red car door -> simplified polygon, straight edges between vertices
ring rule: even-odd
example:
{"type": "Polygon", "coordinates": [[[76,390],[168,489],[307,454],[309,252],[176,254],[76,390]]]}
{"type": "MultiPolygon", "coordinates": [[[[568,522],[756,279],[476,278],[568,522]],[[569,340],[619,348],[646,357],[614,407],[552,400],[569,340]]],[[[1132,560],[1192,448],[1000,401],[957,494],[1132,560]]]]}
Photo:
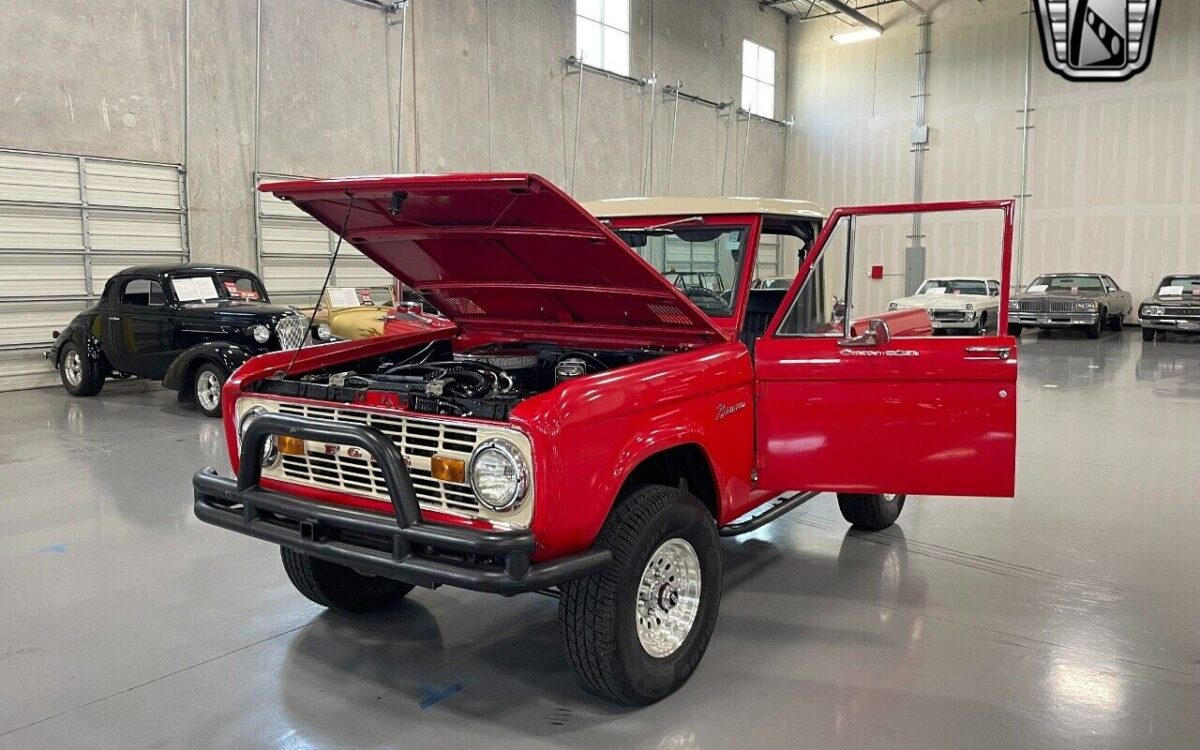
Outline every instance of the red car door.
{"type": "Polygon", "coordinates": [[[836,209],[769,327],[756,346],[758,482],[761,489],[1009,497],[1014,494],[1016,419],[1016,341],[1006,333],[1012,229],[1012,200],[836,209]],[[855,261],[855,227],[862,216],[992,210],[1002,213],[1001,295],[994,334],[988,325],[982,335],[933,337],[925,309],[896,309],[864,319],[857,317],[874,275],[855,261]],[[836,266],[845,289],[820,286],[836,266]],[[846,310],[852,311],[849,327],[840,320],[846,310]],[[845,235],[846,241],[830,242],[833,234],[845,235]],[[825,301],[842,293],[842,300],[825,301]]]}

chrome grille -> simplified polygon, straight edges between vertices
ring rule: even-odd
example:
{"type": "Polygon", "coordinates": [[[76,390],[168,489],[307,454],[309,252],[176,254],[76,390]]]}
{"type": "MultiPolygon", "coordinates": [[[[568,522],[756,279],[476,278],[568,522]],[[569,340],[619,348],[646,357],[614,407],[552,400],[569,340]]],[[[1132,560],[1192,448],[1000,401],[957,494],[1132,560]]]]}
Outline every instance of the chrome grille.
{"type": "Polygon", "coordinates": [[[964,311],[946,310],[932,310],[932,318],[940,321],[957,322],[961,322],[966,320],[964,311]]]}
{"type": "MultiPolygon", "coordinates": [[[[476,427],[459,423],[449,423],[353,409],[286,402],[280,402],[278,413],[334,422],[361,424],[380,430],[392,440],[406,461],[420,505],[427,509],[479,515],[481,509],[469,485],[439,481],[431,476],[430,458],[435,454],[468,460],[480,438],[476,427]]],[[[279,469],[285,479],[326,489],[366,496],[390,505],[391,501],[381,469],[370,456],[355,457],[342,450],[329,452],[307,440],[305,456],[284,455],[279,469]]]]}
{"type": "Polygon", "coordinates": [[[1024,312],[1071,312],[1075,311],[1075,300],[1044,299],[1019,300],[1019,311],[1024,312]]]}
{"type": "Polygon", "coordinates": [[[1164,316],[1167,317],[1173,316],[1180,317],[1195,317],[1200,316],[1200,307],[1169,307],[1165,308],[1164,316]]]}
{"type": "Polygon", "coordinates": [[[307,322],[304,317],[294,313],[290,313],[280,318],[276,326],[276,333],[282,349],[297,349],[304,341],[307,330],[307,322]]]}

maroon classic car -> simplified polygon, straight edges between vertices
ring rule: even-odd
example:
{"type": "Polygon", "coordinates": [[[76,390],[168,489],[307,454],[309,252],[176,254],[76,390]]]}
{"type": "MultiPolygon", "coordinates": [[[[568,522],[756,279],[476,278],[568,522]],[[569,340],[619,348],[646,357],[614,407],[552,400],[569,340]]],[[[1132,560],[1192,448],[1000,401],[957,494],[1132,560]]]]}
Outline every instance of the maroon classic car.
{"type": "MultiPolygon", "coordinates": [[[[861,215],[991,209],[1005,217],[1004,268],[1009,267],[1012,201],[847,209],[829,215],[803,202],[711,199],[625,201],[599,206],[594,216],[549,182],[528,173],[365,178],[277,183],[262,187],[314,216],[437,307],[455,326],[260,356],[238,370],[224,388],[224,418],[234,478],[204,468],[193,477],[195,512],[204,521],[280,545],[285,571],[302,594],[327,607],[358,613],[392,605],[416,587],[452,586],[504,595],[540,591],[558,597],[562,635],[571,664],[589,688],[615,702],[640,706],[665,697],[690,678],[708,646],[720,606],[723,564],[719,538],[753,531],[822,492],[835,492],[846,520],[871,531],[892,525],[910,494],[1012,496],[1014,485],[1016,404],[1013,338],[895,337],[882,318],[831,324],[833,292],[812,269],[827,252],[844,268],[846,242],[827,242],[833,227],[861,215]],[[789,290],[750,290],[759,242],[768,233],[813,240],[796,280],[789,290]],[[705,247],[728,296],[699,285],[673,283],[661,251],[667,243],[705,247]]],[[[843,310],[854,310],[854,293],[846,284],[843,310]]]]}

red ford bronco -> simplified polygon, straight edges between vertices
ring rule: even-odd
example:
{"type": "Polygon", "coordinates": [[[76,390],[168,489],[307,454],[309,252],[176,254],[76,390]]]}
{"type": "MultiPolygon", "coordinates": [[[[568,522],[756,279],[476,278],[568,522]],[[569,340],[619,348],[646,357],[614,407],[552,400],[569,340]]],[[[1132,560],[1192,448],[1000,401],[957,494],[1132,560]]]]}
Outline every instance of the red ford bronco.
{"type": "Polygon", "coordinates": [[[924,310],[885,311],[859,320],[869,276],[855,270],[855,224],[862,218],[915,212],[998,211],[1003,215],[1004,291],[1011,243],[1011,201],[838,209],[827,216],[809,202],[728,198],[605,200],[586,209],[544,179],[528,173],[378,177],[267,184],[262,188],[296,204],[436,306],[455,326],[262,355],[236,370],[223,389],[223,413],[234,479],[206,467],[194,476],[195,512],[201,520],[280,545],[285,571],[302,594],[325,607],[359,613],[393,605],[414,587],[447,585],[502,594],[541,591],[557,595],[565,650],[580,679],[598,694],[622,704],[644,705],[669,695],[688,679],[702,658],[716,624],[723,575],[719,538],[752,531],[821,492],[835,492],[844,518],[863,529],[883,529],[895,521],[908,495],[1012,496],[1014,487],[1016,350],[1011,337],[932,337],[924,310]],[[793,250],[802,260],[792,288],[751,289],[753,278],[793,250]]]}

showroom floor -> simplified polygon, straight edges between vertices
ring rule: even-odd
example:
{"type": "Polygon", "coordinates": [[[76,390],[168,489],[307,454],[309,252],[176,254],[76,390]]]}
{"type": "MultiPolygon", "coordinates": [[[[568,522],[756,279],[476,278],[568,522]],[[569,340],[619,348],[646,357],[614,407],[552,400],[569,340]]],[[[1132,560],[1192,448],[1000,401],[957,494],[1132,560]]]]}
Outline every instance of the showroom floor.
{"type": "Polygon", "coordinates": [[[897,527],[872,537],[849,532],[830,497],[820,498],[751,537],[726,543],[726,587],[717,632],[698,674],[675,696],[642,711],[617,710],[579,689],[557,641],[556,604],[540,595],[505,599],[450,590],[419,591],[388,615],[352,620],[326,613],[291,589],[273,547],[199,523],[191,513],[189,475],[204,463],[228,471],[220,425],[178,406],[173,395],[148,384],[110,384],[99,398],[71,399],[58,388],[0,396],[0,748],[263,747],[845,747],[866,748],[1195,747],[1200,731],[1200,459],[1200,340],[1143,344],[1136,329],[1091,341],[1072,335],[1026,335],[1021,348],[1019,471],[1017,500],[911,500],[897,527]]]}

